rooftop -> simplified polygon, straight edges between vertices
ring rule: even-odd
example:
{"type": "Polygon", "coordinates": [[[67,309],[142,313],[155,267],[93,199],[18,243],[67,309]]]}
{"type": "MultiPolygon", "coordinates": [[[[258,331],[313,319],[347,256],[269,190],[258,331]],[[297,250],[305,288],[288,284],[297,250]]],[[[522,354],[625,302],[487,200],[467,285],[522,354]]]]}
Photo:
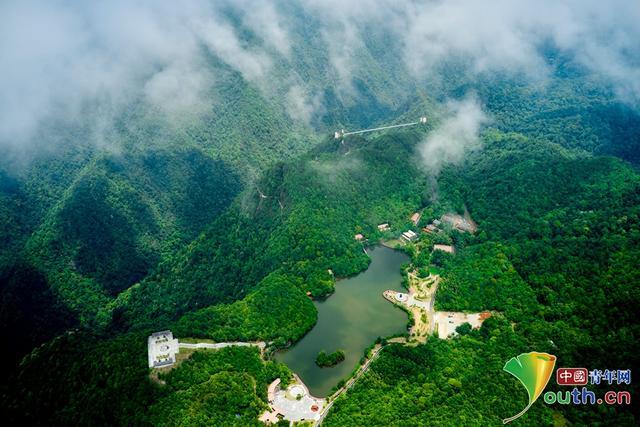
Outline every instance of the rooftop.
{"type": "Polygon", "coordinates": [[[175,363],[176,359],[176,355],[179,351],[178,346],[178,340],[173,338],[172,332],[168,330],[154,333],[148,337],[148,364],[149,368],[153,368],[169,366],[175,363]]]}
{"type": "Polygon", "coordinates": [[[449,253],[453,253],[455,252],[455,248],[453,246],[449,245],[435,244],[433,248],[434,252],[435,250],[439,250],[444,251],[449,253]]]}

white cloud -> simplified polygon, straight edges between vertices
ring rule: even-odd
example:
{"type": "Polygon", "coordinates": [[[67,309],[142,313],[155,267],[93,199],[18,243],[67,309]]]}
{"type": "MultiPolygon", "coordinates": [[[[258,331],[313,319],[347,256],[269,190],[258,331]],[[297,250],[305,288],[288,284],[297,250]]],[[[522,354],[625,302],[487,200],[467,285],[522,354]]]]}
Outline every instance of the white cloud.
{"type": "Polygon", "coordinates": [[[475,97],[470,96],[460,101],[449,101],[446,105],[446,115],[439,124],[418,147],[423,164],[428,174],[435,176],[439,174],[443,166],[450,164],[459,164],[469,152],[481,149],[482,145],[479,134],[482,127],[490,120],[475,97]]]}
{"type": "Polygon", "coordinates": [[[271,60],[267,54],[250,48],[244,45],[238,37],[234,28],[228,23],[213,17],[197,24],[197,29],[198,33],[208,48],[226,63],[241,73],[246,80],[254,82],[258,82],[264,77],[271,67],[271,60]]]}
{"type": "Polygon", "coordinates": [[[286,18],[279,13],[275,5],[266,0],[257,0],[255,1],[247,0],[237,1],[235,2],[244,9],[244,21],[245,25],[254,30],[259,37],[268,45],[285,57],[289,57],[291,50],[291,41],[285,24],[286,18]]]}
{"type": "Polygon", "coordinates": [[[321,111],[321,100],[319,96],[310,97],[306,92],[304,88],[299,85],[295,84],[290,87],[287,93],[285,106],[288,115],[293,119],[302,122],[307,125],[309,125],[314,115],[321,111]]]}
{"type": "MultiPolygon", "coordinates": [[[[207,106],[212,107],[211,90],[215,73],[206,56],[207,49],[241,74],[247,80],[258,85],[263,84],[271,67],[271,59],[267,53],[248,47],[218,8],[226,5],[199,0],[182,3],[146,0],[130,1],[121,0],[93,3],[59,0],[0,3],[0,144],[20,145],[32,138],[39,127],[47,120],[73,121],[81,117],[87,120],[86,103],[99,104],[100,117],[95,117],[95,130],[108,129],[109,125],[126,106],[139,99],[145,100],[171,116],[200,114],[207,106]]],[[[246,21],[265,42],[279,52],[287,53],[290,48],[287,36],[273,5],[264,1],[256,3],[247,1],[242,11],[246,16],[246,21]]]]}
{"type": "Polygon", "coordinates": [[[454,59],[467,64],[470,75],[495,72],[518,73],[536,81],[547,76],[551,70],[545,58],[544,46],[551,45],[610,82],[622,100],[640,105],[640,0],[518,0],[350,0],[309,0],[305,3],[310,12],[321,17],[332,63],[344,84],[358,71],[358,63],[351,58],[362,48],[362,30],[374,28],[386,32],[403,46],[404,63],[416,78],[438,78],[439,66],[454,59]]]}
{"type": "Polygon", "coordinates": [[[640,100],[640,43],[640,2],[634,0],[592,1],[578,0],[529,0],[525,1],[495,0],[476,1],[468,0],[450,0],[444,1],[410,2],[414,12],[408,15],[407,30],[404,34],[406,63],[416,75],[432,72],[442,62],[452,58],[460,58],[471,63],[471,73],[502,71],[522,74],[531,78],[540,78],[550,71],[545,63],[543,46],[550,44],[610,81],[624,98],[640,100]]]}
{"type": "Polygon", "coordinates": [[[102,128],[133,100],[143,99],[171,115],[197,113],[212,104],[209,89],[215,76],[207,54],[213,54],[259,88],[277,86],[269,97],[283,90],[289,114],[305,121],[318,108],[316,99],[308,94],[312,86],[295,76],[297,69],[284,76],[273,72],[279,56],[292,59],[292,52],[308,53],[299,35],[290,34],[289,19],[305,19],[322,36],[339,91],[349,89],[354,75],[362,74],[360,56],[366,54],[364,39],[367,31],[381,31],[401,46],[402,58],[417,80],[435,74],[442,63],[457,58],[468,64],[470,74],[502,71],[517,73],[539,80],[550,72],[542,48],[551,44],[610,83],[620,98],[631,104],[640,105],[640,2],[636,0],[523,0],[516,2],[509,0],[306,0],[300,10],[307,16],[290,15],[297,6],[269,0],[194,0],[184,3],[155,0],[115,0],[95,3],[70,0],[28,0],[19,2],[0,2],[0,144],[18,144],[31,138],[43,122],[50,119],[73,120],[84,115],[86,103],[100,103],[102,128]],[[246,40],[246,29],[257,36],[257,43],[246,40]],[[231,9],[241,25],[228,15],[231,9]],[[298,89],[285,82],[297,81],[298,89]],[[278,78],[282,86],[272,85],[278,78]]]}
{"type": "Polygon", "coordinates": [[[165,112],[169,118],[187,115],[197,115],[205,112],[207,108],[207,103],[204,96],[213,79],[211,75],[206,68],[193,68],[188,65],[178,64],[172,64],[152,76],[144,85],[144,91],[146,99],[150,104],[165,112]]]}
{"type": "Polygon", "coordinates": [[[87,102],[99,102],[100,106],[102,127],[126,105],[144,94],[154,103],[174,110],[172,104],[180,105],[181,111],[187,111],[190,106],[200,103],[208,74],[202,66],[202,49],[192,27],[193,20],[208,10],[203,4],[185,8],[167,3],[113,1],[108,3],[40,2],[28,2],[4,3],[0,8],[0,141],[19,143],[30,138],[43,120],[55,117],[65,120],[73,120],[83,114],[87,102]],[[166,85],[181,86],[179,93],[166,85]]]}

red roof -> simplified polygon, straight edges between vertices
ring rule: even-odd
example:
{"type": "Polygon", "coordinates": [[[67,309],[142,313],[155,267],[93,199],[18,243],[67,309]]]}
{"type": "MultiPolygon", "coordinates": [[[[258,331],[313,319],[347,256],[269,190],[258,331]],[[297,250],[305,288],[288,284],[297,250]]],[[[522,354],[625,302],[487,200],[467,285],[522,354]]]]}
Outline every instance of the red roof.
{"type": "Polygon", "coordinates": [[[479,319],[483,321],[492,316],[490,312],[483,312],[479,314],[479,319]]]}

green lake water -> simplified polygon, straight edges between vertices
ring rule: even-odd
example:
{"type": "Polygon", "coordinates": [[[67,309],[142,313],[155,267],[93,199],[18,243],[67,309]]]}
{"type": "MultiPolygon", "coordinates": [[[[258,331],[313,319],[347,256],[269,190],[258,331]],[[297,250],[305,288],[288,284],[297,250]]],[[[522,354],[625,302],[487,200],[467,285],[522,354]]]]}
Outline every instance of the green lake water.
{"type": "Polygon", "coordinates": [[[318,322],[311,331],[292,347],[275,355],[275,359],[284,363],[302,379],[314,396],[323,398],[342,379],[348,377],[364,353],[364,349],[373,343],[378,336],[382,337],[405,332],[408,319],[406,313],[385,300],[382,295],[383,291],[389,289],[402,291],[400,265],[410,259],[405,254],[382,246],[366,249],[373,261],[365,272],[351,278],[341,280],[336,283],[335,292],[327,300],[315,302],[318,313],[318,322]],[[328,368],[319,368],[315,363],[316,355],[322,350],[329,353],[341,348],[345,353],[345,360],[336,366],[328,368]]]}

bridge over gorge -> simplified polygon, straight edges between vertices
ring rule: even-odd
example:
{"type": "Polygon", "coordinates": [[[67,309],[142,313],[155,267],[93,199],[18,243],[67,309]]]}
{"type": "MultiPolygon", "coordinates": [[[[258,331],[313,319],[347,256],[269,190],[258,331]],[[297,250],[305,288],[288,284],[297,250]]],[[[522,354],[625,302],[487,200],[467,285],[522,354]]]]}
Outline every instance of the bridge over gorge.
{"type": "Polygon", "coordinates": [[[412,126],[420,124],[426,124],[427,118],[424,116],[420,117],[418,121],[407,123],[386,126],[354,131],[346,131],[343,129],[339,131],[336,131],[334,135],[335,139],[340,139],[346,136],[366,133],[370,132],[379,131],[396,128],[412,126]]]}

